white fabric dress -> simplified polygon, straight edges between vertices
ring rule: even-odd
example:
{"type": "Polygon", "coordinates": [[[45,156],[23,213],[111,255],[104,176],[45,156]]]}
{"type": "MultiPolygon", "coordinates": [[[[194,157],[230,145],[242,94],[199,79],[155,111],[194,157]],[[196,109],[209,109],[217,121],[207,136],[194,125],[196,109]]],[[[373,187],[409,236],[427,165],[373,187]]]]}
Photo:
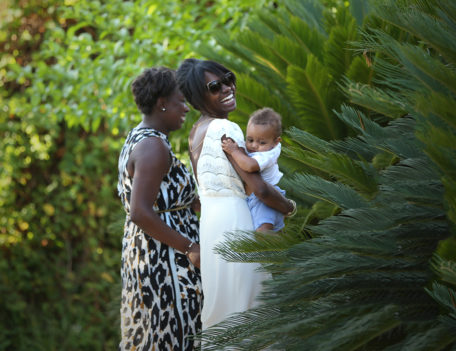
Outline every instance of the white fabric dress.
{"type": "Polygon", "coordinates": [[[221,321],[233,313],[244,311],[257,305],[256,299],[262,288],[261,282],[267,278],[267,274],[257,271],[260,265],[253,263],[234,263],[225,261],[222,257],[214,252],[214,247],[225,240],[224,233],[239,230],[253,230],[251,215],[247,203],[243,185],[241,180],[223,152],[221,145],[221,138],[224,134],[237,142],[240,147],[245,145],[242,131],[238,125],[226,119],[216,119],[211,121],[206,134],[197,166],[198,188],[201,204],[200,231],[201,263],[201,275],[204,300],[201,318],[203,330],[221,321]]]}

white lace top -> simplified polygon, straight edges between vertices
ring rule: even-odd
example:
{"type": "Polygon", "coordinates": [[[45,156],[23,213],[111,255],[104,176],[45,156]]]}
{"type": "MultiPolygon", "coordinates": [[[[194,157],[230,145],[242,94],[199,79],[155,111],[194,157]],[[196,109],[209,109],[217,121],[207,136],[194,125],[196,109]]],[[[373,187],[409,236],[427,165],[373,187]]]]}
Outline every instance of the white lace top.
{"type": "Polygon", "coordinates": [[[245,148],[243,132],[237,124],[226,119],[214,119],[208,126],[197,166],[198,180],[198,194],[205,196],[237,196],[242,198],[246,197],[243,184],[240,178],[226,156],[221,146],[221,138],[224,134],[228,137],[232,138],[239,146],[245,148]]]}

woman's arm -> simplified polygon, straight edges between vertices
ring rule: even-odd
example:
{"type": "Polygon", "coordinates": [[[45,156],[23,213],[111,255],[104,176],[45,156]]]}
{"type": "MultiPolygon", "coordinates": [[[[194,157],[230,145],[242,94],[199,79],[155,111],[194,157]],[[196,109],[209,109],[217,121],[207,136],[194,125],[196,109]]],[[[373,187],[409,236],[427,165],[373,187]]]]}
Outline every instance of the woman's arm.
{"type": "MultiPolygon", "coordinates": [[[[287,215],[294,212],[296,204],[286,198],[273,186],[264,181],[258,172],[253,173],[249,173],[243,170],[239,166],[231,155],[225,154],[241,178],[260,200],[270,207],[275,209],[285,215],[287,215]]],[[[226,138],[226,136],[222,136],[222,143],[226,138]]]]}
{"type": "Polygon", "coordinates": [[[188,252],[188,257],[195,266],[199,267],[199,245],[195,243],[192,246],[192,241],[186,238],[163,222],[157,213],[153,212],[153,207],[159,192],[161,181],[168,171],[170,166],[170,160],[169,151],[160,138],[147,138],[139,143],[132,152],[129,163],[129,171],[133,179],[132,189],[130,201],[130,214],[132,221],[142,229],[147,234],[157,240],[178,250],[183,253],[188,252]]]}

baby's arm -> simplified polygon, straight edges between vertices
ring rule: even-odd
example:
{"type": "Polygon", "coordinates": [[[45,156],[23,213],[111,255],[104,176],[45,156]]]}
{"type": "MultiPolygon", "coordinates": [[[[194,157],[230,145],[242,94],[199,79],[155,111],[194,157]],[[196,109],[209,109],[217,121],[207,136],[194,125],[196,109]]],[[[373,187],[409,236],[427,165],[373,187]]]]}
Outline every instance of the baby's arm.
{"type": "Polygon", "coordinates": [[[248,156],[237,144],[237,143],[230,138],[227,138],[222,141],[222,147],[223,151],[232,156],[234,160],[239,166],[243,170],[246,172],[251,173],[255,172],[260,171],[259,163],[254,159],[248,156]]]}

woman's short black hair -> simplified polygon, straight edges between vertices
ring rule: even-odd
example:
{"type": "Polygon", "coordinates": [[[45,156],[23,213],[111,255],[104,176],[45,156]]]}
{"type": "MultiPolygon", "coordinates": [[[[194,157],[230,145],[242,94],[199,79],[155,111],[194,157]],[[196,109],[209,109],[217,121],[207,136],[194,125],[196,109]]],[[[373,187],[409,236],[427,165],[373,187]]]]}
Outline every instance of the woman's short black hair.
{"type": "Polygon", "coordinates": [[[131,88],[135,102],[139,110],[145,115],[149,115],[153,110],[153,109],[159,97],[167,97],[171,95],[177,86],[175,71],[165,67],[152,67],[144,70],[133,82],[131,88]]]}
{"type": "Polygon", "coordinates": [[[221,77],[222,76],[231,71],[219,63],[213,61],[190,58],[183,61],[177,71],[176,75],[179,87],[188,102],[196,109],[201,111],[205,106],[205,96],[207,93],[205,78],[205,72],[209,72],[221,77]]]}

